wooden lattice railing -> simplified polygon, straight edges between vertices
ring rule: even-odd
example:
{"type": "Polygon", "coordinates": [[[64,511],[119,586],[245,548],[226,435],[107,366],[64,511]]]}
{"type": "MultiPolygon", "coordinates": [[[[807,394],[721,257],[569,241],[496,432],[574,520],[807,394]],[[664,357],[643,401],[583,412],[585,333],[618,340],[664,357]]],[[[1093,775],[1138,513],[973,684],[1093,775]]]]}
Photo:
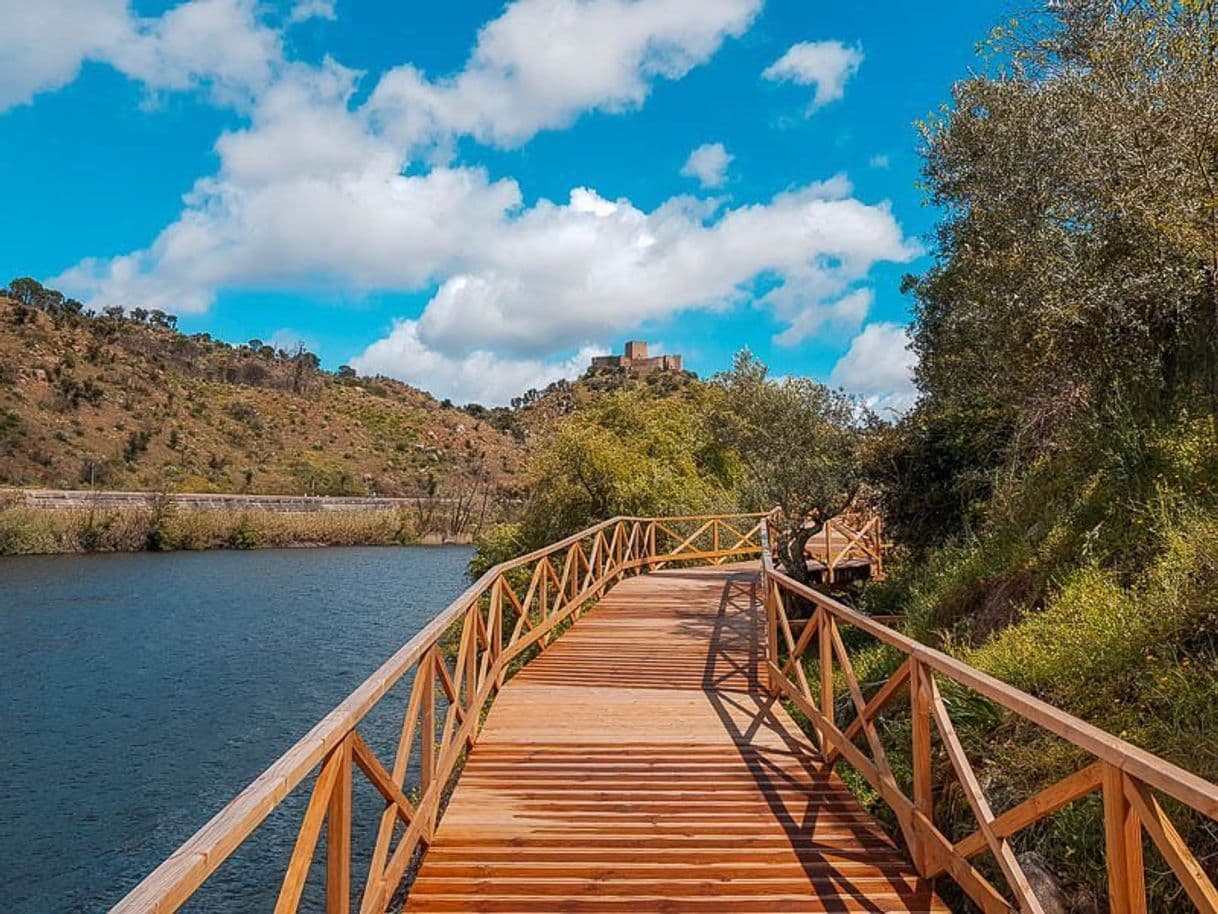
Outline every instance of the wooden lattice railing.
{"type": "Polygon", "coordinates": [[[763,531],[763,568],[767,622],[767,681],[771,691],[789,700],[810,721],[825,763],[846,762],[860,774],[893,811],[918,872],[929,879],[947,873],[986,914],[1016,911],[1039,914],[1045,910],[1015,854],[1010,838],[1088,794],[1102,791],[1110,910],[1116,914],[1141,914],[1147,910],[1143,838],[1147,834],[1195,907],[1206,914],[1218,914],[1218,891],[1161,806],[1159,794],[1218,821],[1218,786],[896,631],[783,574],[772,561],[769,530],[763,531]],[[940,691],[939,679],[953,682],[1079,748],[1094,761],[1005,811],[995,815],[960,741],[940,691]],[[932,775],[932,730],[936,732],[976,821],[976,831],[954,842],[937,827],[932,775]],[[869,698],[865,698],[840,630],[848,625],[905,655],[898,669],[869,698]],[[885,754],[877,724],[880,715],[901,700],[909,702],[913,797],[902,791],[885,754]],[[1006,895],[972,863],[975,858],[990,853],[1007,889],[1006,895]],[[796,603],[814,611],[800,630],[793,626],[788,612],[796,603]],[[839,721],[839,678],[849,696],[850,722],[839,721]],[[809,682],[808,660],[815,683],[809,682]],[[855,742],[861,737],[866,751],[855,742]]]}
{"type": "Polygon", "coordinates": [[[840,569],[849,561],[865,562],[869,567],[869,577],[882,578],[884,574],[884,559],[888,544],[883,540],[883,527],[881,515],[872,513],[853,513],[830,518],[808,543],[806,551],[811,558],[825,566],[825,579],[830,583],[834,582],[840,569]]]}
{"type": "Polygon", "coordinates": [[[762,514],[612,519],[539,551],[493,567],[136,887],[112,910],[122,912],[162,912],[177,910],[313,771],[317,771],[274,911],[291,912],[298,908],[324,824],[326,833],[325,884],[327,912],[347,912],[355,899],[362,914],[384,911],[412,862],[432,841],[445,793],[469,748],[475,744],[486,708],[511,674],[546,646],[621,577],[675,563],[714,564],[757,557],[761,550],[762,514]],[[358,727],[392,688],[405,680],[410,687],[393,763],[385,766],[361,735],[358,727]],[[354,873],[352,839],[352,779],[358,770],[385,800],[365,874],[354,873]],[[352,884],[361,875],[362,889],[352,884]]]}

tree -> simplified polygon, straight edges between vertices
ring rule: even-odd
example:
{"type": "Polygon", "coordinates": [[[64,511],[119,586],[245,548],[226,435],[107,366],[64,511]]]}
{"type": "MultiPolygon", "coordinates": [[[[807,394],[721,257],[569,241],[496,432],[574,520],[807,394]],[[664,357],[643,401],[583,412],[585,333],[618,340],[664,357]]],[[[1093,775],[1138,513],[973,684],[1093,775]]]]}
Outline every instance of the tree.
{"type": "Polygon", "coordinates": [[[530,492],[522,520],[523,540],[530,546],[551,542],[597,522],[619,514],[652,515],[696,513],[731,507],[735,503],[736,463],[729,450],[714,439],[705,421],[713,391],[693,391],[686,396],[657,399],[641,388],[608,393],[562,421],[540,440],[528,469],[530,492]]]}
{"type": "Polygon", "coordinates": [[[736,452],[744,469],[744,500],[752,510],[781,509],[781,524],[777,552],[791,577],[809,584],[811,579],[804,556],[807,543],[827,521],[851,507],[863,483],[858,451],[871,416],[852,397],[805,378],[770,379],[766,366],[746,349],[736,355],[731,371],[717,375],[713,383],[722,393],[712,420],[718,442],[736,452]]]}
{"type": "Polygon", "coordinates": [[[300,345],[295,354],[291,357],[292,365],[292,393],[300,394],[307,393],[320,366],[320,359],[315,354],[310,352],[300,345]]]}
{"type": "Polygon", "coordinates": [[[966,405],[973,398],[1011,406],[1017,417],[1013,448],[1032,455],[1048,452],[1071,439],[1121,435],[1191,414],[1208,415],[1218,435],[1218,142],[1218,4],[1197,0],[1058,0],[1050,13],[995,32],[990,48],[997,67],[956,84],[952,108],[924,125],[926,186],[946,217],[938,228],[935,266],[910,286],[919,300],[913,334],[920,386],[935,403],[966,405]]]}

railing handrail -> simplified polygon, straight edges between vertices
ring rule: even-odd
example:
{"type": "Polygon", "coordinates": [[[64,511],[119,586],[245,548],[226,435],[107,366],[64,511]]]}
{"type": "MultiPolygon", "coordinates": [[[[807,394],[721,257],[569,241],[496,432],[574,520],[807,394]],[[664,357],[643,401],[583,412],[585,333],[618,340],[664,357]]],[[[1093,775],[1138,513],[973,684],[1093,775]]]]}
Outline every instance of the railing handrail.
{"type": "Polygon", "coordinates": [[[822,752],[830,763],[841,757],[855,766],[896,813],[920,871],[927,877],[949,872],[987,912],[1000,896],[968,862],[968,855],[992,849],[1023,912],[1041,912],[1040,903],[1005,841],[1007,836],[1102,786],[1105,796],[1105,826],[1109,845],[1108,868],[1114,911],[1145,911],[1141,842],[1144,827],[1200,910],[1218,913],[1218,893],[1144,784],[1210,818],[1218,821],[1218,785],[936,649],[931,648],[798,581],[775,567],[767,522],[760,532],[763,575],[767,602],[767,664],[771,691],[784,694],[806,713],[821,738],[822,752]],[[963,752],[930,674],[935,671],[1093,756],[1096,762],[1008,811],[1010,831],[999,835],[994,816],[963,752]],[[915,748],[913,801],[896,786],[874,731],[874,718],[908,680],[912,709],[919,689],[920,714],[927,715],[931,700],[938,704],[935,724],[950,732],[940,734],[980,827],[969,840],[951,844],[935,827],[930,805],[929,720],[925,722],[920,750],[914,721],[915,748]],[[865,704],[836,629],[837,621],[853,626],[901,652],[908,659],[875,694],[876,706],[865,704]],[[857,714],[845,733],[824,709],[834,703],[833,659],[836,654],[848,682],[857,714]],[[780,597],[783,591],[802,597],[818,609],[795,642],[780,597]],[[821,693],[818,707],[799,665],[814,633],[820,641],[821,693]],[[876,758],[870,759],[850,743],[850,733],[866,732],[876,758]],[[789,656],[781,667],[778,622],[783,621],[789,656]],[[799,671],[802,689],[785,674],[794,665],[799,671]]]}
{"type": "MultiPolygon", "coordinates": [[[[651,567],[687,557],[683,551],[663,555],[654,552],[656,525],[700,521],[715,525],[745,518],[757,522],[750,533],[763,531],[766,512],[731,513],[656,517],[615,516],[540,549],[492,566],[392,655],[382,665],[188,839],[114,907],[112,911],[172,911],[179,907],[305,778],[348,739],[372,708],[437,644],[446,631],[486,595],[493,593],[510,572],[556,555],[585,541],[626,525],[647,525],[643,538],[653,549],[639,558],[622,559],[604,569],[600,581],[647,565],[651,567]]],[[[718,549],[717,533],[715,551],[689,551],[692,560],[722,559],[759,553],[760,545],[737,543],[729,549],[718,549]]],[[[574,595],[567,605],[583,605],[590,597],[587,590],[574,595]]],[[[527,642],[496,658],[497,663],[512,658],[532,641],[527,642]]]]}
{"type": "Polygon", "coordinates": [[[1176,765],[963,662],[882,624],[833,598],[801,583],[774,568],[769,551],[767,531],[761,533],[767,574],[783,583],[786,588],[826,609],[838,618],[884,642],[1024,718],[1041,726],[1100,759],[1118,767],[1213,818],[1218,819],[1218,786],[1176,765]]]}

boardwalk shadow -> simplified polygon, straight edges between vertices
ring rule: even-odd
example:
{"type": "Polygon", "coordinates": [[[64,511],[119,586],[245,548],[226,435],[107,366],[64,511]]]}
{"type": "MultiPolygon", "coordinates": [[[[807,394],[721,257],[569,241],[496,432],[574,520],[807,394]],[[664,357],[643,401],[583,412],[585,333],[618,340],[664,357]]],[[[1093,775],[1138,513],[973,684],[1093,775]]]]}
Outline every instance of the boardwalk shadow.
{"type": "Polygon", "coordinates": [[[704,692],[780,825],[806,874],[811,890],[829,912],[868,911],[880,914],[890,908],[873,900],[865,888],[857,885],[836,865],[841,862],[874,863],[886,876],[895,894],[906,897],[916,892],[908,880],[882,865],[899,859],[900,850],[875,827],[857,826],[856,848],[846,849],[818,843],[814,836],[821,818],[828,826],[835,818],[821,798],[836,790],[850,796],[818,759],[818,754],[804,734],[783,721],[776,710],[776,700],[761,689],[759,672],[764,662],[762,603],[759,598],[759,579],[755,570],[732,573],[724,583],[719,605],[713,619],[689,620],[708,641],[703,681],[704,692]],[[802,811],[789,809],[782,797],[794,789],[808,796],[802,811]],[[761,744],[757,738],[766,734],[776,738],[761,744]]]}

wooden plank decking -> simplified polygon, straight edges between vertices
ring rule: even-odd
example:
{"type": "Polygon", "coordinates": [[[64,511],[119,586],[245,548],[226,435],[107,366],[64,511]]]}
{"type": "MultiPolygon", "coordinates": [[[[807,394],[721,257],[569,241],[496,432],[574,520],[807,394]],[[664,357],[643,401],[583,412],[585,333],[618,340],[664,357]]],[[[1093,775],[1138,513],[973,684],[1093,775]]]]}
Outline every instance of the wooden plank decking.
{"type": "Polygon", "coordinates": [[[624,581],[508,684],[496,699],[406,901],[407,912],[632,912],[923,912],[948,910],[836,777],[816,770],[806,739],[780,706],[768,700],[758,684],[764,652],[764,622],[755,566],[663,571],[624,581]]]}

